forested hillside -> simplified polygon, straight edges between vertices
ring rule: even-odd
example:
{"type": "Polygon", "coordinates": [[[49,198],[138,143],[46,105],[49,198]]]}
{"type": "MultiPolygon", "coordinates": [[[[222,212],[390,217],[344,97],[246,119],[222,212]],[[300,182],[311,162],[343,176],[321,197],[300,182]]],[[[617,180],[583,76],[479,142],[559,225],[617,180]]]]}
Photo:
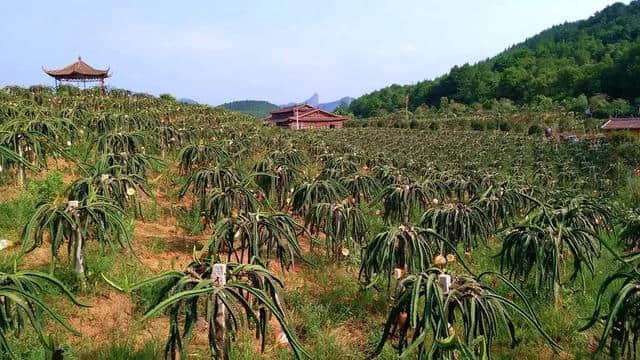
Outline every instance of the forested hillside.
{"type": "Polygon", "coordinates": [[[640,76],[640,2],[634,1],[627,5],[619,3],[608,7],[586,20],[555,26],[489,59],[473,65],[466,64],[452,68],[449,73],[433,80],[428,80],[405,86],[395,85],[375,91],[356,100],[349,107],[356,116],[367,117],[386,112],[391,112],[404,107],[405,96],[409,95],[409,106],[412,111],[421,105],[438,106],[444,96],[449,101],[489,108],[499,99],[508,99],[520,105],[537,104],[555,101],[574,111],[592,111],[595,116],[625,115],[635,113],[640,94],[640,84],[637,80],[640,76]]]}
{"type": "Polygon", "coordinates": [[[258,117],[263,117],[267,116],[271,112],[279,107],[266,101],[254,100],[245,100],[243,101],[236,101],[227,103],[220,106],[228,110],[240,112],[258,117]]]}

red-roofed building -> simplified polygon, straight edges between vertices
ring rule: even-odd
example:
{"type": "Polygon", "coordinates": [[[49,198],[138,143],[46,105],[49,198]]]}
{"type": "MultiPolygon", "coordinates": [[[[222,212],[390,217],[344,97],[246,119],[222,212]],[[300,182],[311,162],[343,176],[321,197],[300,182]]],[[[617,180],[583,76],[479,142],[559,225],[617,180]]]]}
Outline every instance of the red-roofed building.
{"type": "Polygon", "coordinates": [[[636,134],[636,135],[640,135],[640,118],[612,118],[605,123],[601,128],[602,130],[607,132],[612,131],[630,131],[636,134]]]}
{"type": "Polygon", "coordinates": [[[264,120],[280,127],[293,129],[316,128],[341,128],[347,119],[346,117],[340,116],[306,104],[303,104],[279,109],[271,112],[269,117],[265,118],[264,120]]]}

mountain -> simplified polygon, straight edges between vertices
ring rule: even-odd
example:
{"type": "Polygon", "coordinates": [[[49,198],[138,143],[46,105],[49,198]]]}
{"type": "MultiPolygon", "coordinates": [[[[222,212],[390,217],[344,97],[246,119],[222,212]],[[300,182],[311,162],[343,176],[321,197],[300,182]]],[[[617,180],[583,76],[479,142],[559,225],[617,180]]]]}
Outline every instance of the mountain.
{"type": "Polygon", "coordinates": [[[634,103],[640,103],[640,50],[640,2],[634,1],[628,5],[617,3],[606,8],[585,20],[557,25],[504,51],[496,56],[473,65],[467,64],[453,67],[450,72],[436,79],[422,81],[412,85],[393,85],[360,97],[351,103],[349,110],[359,117],[371,116],[381,111],[392,112],[404,107],[405,95],[409,95],[409,106],[412,111],[422,105],[437,106],[444,100],[467,104],[481,104],[489,107],[497,99],[508,99],[518,104],[536,104],[552,100],[566,104],[584,102],[585,97],[592,97],[589,106],[593,106],[595,100],[623,104],[628,108],[634,103]]]}
{"type": "Polygon", "coordinates": [[[320,108],[326,111],[333,111],[341,105],[343,104],[348,106],[354,99],[350,97],[344,97],[336,101],[325,103],[319,103],[319,95],[315,92],[311,97],[304,101],[300,103],[296,103],[294,102],[283,105],[280,107],[287,107],[302,104],[307,104],[316,107],[320,108]]]}
{"type": "Polygon", "coordinates": [[[349,106],[354,99],[355,98],[349,97],[344,97],[339,100],[327,103],[319,103],[318,107],[326,111],[332,112],[336,110],[338,107],[342,105],[349,106]]]}
{"type": "Polygon", "coordinates": [[[220,105],[222,107],[229,110],[246,113],[258,117],[266,117],[270,112],[282,107],[286,107],[301,104],[308,104],[322,109],[328,111],[333,111],[338,107],[343,104],[348,106],[354,99],[350,97],[345,97],[337,101],[326,103],[319,103],[319,95],[316,93],[308,99],[301,103],[291,103],[279,106],[266,101],[258,100],[247,100],[230,102],[220,105]]]}
{"type": "Polygon", "coordinates": [[[306,100],[302,102],[292,102],[282,105],[280,105],[281,108],[293,106],[303,104],[307,104],[316,107],[318,107],[319,103],[319,95],[315,92],[311,97],[306,100]]]}
{"type": "Polygon", "coordinates": [[[258,117],[266,117],[270,112],[279,108],[278,106],[273,104],[266,101],[256,100],[245,100],[241,101],[237,101],[226,103],[219,106],[232,111],[236,111],[252,115],[258,117]]]}
{"type": "Polygon", "coordinates": [[[195,100],[187,98],[181,98],[177,100],[179,101],[179,102],[187,104],[199,104],[195,100]]]}
{"type": "Polygon", "coordinates": [[[304,103],[310,105],[314,107],[318,107],[319,105],[319,95],[316,93],[314,93],[310,98],[304,101],[304,103]]]}

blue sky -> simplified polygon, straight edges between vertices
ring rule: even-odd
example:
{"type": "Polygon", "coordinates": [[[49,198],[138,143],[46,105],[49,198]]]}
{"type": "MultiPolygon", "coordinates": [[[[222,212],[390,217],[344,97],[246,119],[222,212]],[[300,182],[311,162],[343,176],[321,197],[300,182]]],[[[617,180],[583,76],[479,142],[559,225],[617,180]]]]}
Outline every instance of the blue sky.
{"type": "Polygon", "coordinates": [[[279,104],[303,100],[317,91],[321,101],[331,101],[344,96],[358,96],[393,83],[406,84],[438,76],[448,71],[453,65],[482,60],[553,25],[585,18],[615,1],[601,0],[320,0],[311,1],[279,0],[106,1],[21,1],[2,1],[0,8],[4,20],[0,21],[0,86],[11,85],[53,84],[53,80],[42,73],[41,66],[55,68],[70,64],[79,54],[90,64],[98,68],[110,66],[113,72],[109,85],[155,94],[168,93],[215,105],[232,100],[263,99],[279,104]]]}

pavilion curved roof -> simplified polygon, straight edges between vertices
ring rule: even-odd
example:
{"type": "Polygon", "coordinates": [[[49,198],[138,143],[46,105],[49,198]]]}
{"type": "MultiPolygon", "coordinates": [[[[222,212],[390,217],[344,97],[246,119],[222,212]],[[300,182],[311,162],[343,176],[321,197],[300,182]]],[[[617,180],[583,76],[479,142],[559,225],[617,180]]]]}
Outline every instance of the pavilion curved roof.
{"type": "Polygon", "coordinates": [[[83,61],[79,56],[77,61],[61,69],[43,69],[45,73],[57,79],[71,79],[75,80],[98,79],[103,79],[112,76],[109,72],[110,68],[103,70],[95,69],[83,61]]]}

